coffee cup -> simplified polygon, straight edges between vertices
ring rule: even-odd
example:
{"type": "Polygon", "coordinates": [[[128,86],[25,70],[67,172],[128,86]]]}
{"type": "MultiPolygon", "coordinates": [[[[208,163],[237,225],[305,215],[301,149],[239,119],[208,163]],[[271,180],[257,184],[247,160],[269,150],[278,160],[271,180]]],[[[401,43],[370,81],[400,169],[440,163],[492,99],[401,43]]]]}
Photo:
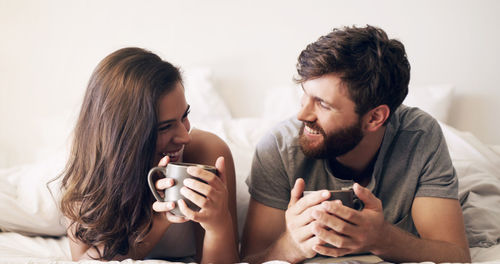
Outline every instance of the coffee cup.
{"type": "MultiPolygon", "coordinates": [[[[353,189],[351,188],[347,188],[349,189],[335,190],[330,190],[330,198],[327,200],[340,200],[344,206],[357,210],[362,210],[364,207],[364,203],[355,195],[353,189]]],[[[312,193],[316,191],[304,191],[304,196],[308,195],[312,193]]]]}
{"type": "Polygon", "coordinates": [[[212,166],[198,164],[177,162],[173,162],[164,167],[154,167],[149,171],[148,176],[148,183],[151,190],[153,194],[157,201],[162,202],[173,202],[177,205],[170,212],[177,216],[184,216],[181,212],[178,206],[177,201],[183,199],[186,203],[188,207],[194,211],[198,211],[201,209],[189,200],[184,197],[180,192],[181,188],[185,185],[183,183],[184,179],[192,178],[196,180],[203,181],[200,179],[192,176],[187,172],[187,168],[191,166],[198,167],[213,173],[217,175],[217,169],[212,166]],[[164,190],[164,197],[161,196],[155,186],[155,183],[153,177],[156,173],[161,173],[165,177],[172,178],[174,181],[174,185],[164,190]]]}

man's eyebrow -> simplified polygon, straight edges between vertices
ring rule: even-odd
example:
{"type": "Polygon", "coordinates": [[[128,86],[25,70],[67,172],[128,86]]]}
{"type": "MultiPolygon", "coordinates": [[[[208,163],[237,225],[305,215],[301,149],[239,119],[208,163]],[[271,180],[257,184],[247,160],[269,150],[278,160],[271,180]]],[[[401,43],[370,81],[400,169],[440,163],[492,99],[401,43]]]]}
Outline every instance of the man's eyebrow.
{"type": "MultiPolygon", "coordinates": [[[[175,117],[174,119],[170,119],[163,121],[160,122],[156,125],[159,126],[169,123],[174,122],[176,121],[175,117]]],[[[190,105],[188,105],[182,117],[182,118],[186,117],[190,110],[190,105]]]]}
{"type": "Polygon", "coordinates": [[[333,104],[317,96],[311,95],[308,94],[304,88],[302,84],[301,83],[301,87],[305,95],[307,95],[307,96],[312,98],[316,101],[322,102],[326,104],[331,107],[334,107],[333,104]]]}

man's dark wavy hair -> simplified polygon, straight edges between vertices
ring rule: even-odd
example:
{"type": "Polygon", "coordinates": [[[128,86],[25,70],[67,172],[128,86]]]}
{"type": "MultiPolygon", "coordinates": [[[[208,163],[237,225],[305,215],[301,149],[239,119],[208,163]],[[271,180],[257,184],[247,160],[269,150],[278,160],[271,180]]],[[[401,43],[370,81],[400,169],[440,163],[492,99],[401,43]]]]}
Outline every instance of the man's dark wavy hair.
{"type": "Polygon", "coordinates": [[[388,38],[387,34],[382,29],[368,25],[364,27],[346,27],[339,29],[335,29],[327,35],[321,37],[315,42],[308,45],[299,56],[297,66],[298,76],[294,81],[301,83],[330,73],[339,74],[343,83],[347,88],[349,95],[356,105],[356,113],[361,116],[370,110],[380,105],[387,105],[390,109],[391,116],[396,108],[402,103],[408,92],[408,86],[410,78],[410,65],[403,45],[400,41],[388,38]]]}

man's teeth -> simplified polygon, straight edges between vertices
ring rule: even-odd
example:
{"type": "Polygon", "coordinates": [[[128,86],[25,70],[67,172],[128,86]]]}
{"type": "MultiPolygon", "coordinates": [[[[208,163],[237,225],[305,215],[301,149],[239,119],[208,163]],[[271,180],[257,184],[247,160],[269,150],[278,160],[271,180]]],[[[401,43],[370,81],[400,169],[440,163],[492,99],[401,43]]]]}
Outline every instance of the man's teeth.
{"type": "Polygon", "coordinates": [[[314,130],[311,128],[307,126],[306,125],[304,129],[308,132],[306,133],[313,134],[319,134],[321,133],[317,130],[314,130]]]}

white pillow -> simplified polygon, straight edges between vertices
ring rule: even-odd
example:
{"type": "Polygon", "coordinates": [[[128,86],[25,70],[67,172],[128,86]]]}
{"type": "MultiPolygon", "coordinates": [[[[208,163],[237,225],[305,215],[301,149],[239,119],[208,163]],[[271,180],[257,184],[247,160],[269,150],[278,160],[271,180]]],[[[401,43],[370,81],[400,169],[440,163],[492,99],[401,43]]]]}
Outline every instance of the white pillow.
{"type": "Polygon", "coordinates": [[[449,123],[449,115],[453,94],[454,87],[450,84],[444,84],[440,85],[414,86],[409,86],[409,92],[403,103],[404,104],[410,106],[417,107],[425,111],[438,120],[445,123],[449,123]]]}
{"type": "Polygon", "coordinates": [[[441,124],[444,136],[445,136],[452,160],[458,176],[459,184],[459,196],[462,207],[467,236],[470,247],[488,247],[499,243],[500,241],[500,202],[500,156],[482,143],[470,133],[462,132],[444,124],[441,124]]]}
{"type": "Polygon", "coordinates": [[[35,163],[0,170],[0,229],[7,231],[12,231],[27,235],[37,235],[60,236],[66,233],[62,215],[59,209],[60,192],[59,187],[60,179],[51,183],[47,187],[47,183],[58,176],[62,171],[64,167],[66,154],[62,151],[61,153],[52,155],[48,158],[39,161],[35,163]]]}
{"type": "Polygon", "coordinates": [[[186,69],[183,73],[183,77],[186,99],[191,108],[190,116],[189,117],[190,121],[196,123],[200,121],[220,119],[225,120],[232,118],[228,107],[214,87],[212,81],[212,71],[207,68],[193,68],[191,69],[186,69]]]}
{"type": "Polygon", "coordinates": [[[286,119],[292,116],[296,116],[300,108],[300,98],[303,92],[299,85],[283,85],[281,86],[275,86],[267,89],[264,95],[264,106],[262,114],[263,118],[279,121],[286,119]]]}

